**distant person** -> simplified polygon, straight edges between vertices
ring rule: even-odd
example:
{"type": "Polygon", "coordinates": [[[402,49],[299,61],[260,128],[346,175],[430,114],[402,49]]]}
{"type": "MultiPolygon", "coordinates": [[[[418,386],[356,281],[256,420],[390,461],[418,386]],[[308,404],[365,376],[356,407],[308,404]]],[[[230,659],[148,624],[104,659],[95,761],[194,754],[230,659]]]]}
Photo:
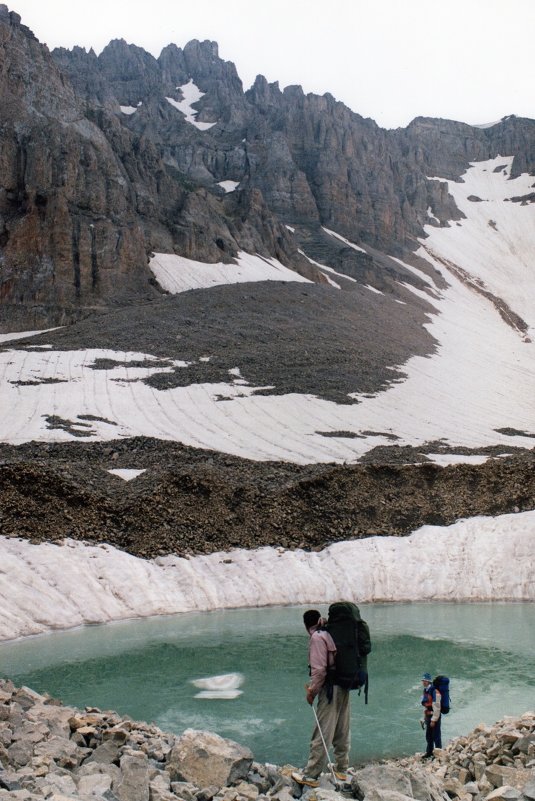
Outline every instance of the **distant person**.
{"type": "Polygon", "coordinates": [[[424,714],[423,727],[425,728],[426,744],[426,751],[422,759],[429,759],[433,758],[433,752],[435,747],[442,748],[441,735],[441,703],[442,699],[440,691],[434,686],[432,677],[430,673],[424,673],[422,676],[423,692],[421,703],[424,708],[424,714]]]}
{"type": "Polygon", "coordinates": [[[310,680],[305,686],[307,703],[312,706],[317,696],[316,722],[311,739],[309,759],[303,771],[292,773],[292,777],[300,784],[316,788],[319,783],[318,778],[328,762],[328,749],[333,746],[335,759],[334,774],[337,780],[346,781],[349,762],[350,740],[350,713],[349,690],[327,681],[328,671],[334,669],[336,652],[336,647],[333,639],[327,631],[321,628],[325,622],[317,610],[307,610],[302,617],[309,636],[309,654],[310,680]]]}

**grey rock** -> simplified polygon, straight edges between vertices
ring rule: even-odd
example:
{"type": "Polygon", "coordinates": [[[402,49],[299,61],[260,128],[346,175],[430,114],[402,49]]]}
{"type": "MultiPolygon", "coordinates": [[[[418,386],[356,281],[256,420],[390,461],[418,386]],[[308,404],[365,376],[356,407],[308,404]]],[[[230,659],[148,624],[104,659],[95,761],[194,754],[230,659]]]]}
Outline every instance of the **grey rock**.
{"type": "Polygon", "coordinates": [[[521,752],[527,754],[529,751],[529,746],[535,743],[535,734],[529,734],[529,735],[519,738],[515,742],[513,746],[513,752],[521,752]]]}
{"type": "Polygon", "coordinates": [[[485,801],[516,801],[522,796],[519,790],[510,786],[504,785],[504,786],[497,788],[487,795],[485,797],[485,801]]]}
{"type": "Polygon", "coordinates": [[[13,743],[7,750],[9,761],[13,766],[18,767],[26,765],[32,758],[34,751],[34,747],[32,743],[22,740],[13,743]]]}
{"type": "Polygon", "coordinates": [[[109,740],[96,747],[87,759],[86,762],[101,762],[107,764],[118,763],[120,758],[120,749],[117,743],[113,740],[109,740]]]}
{"type": "Polygon", "coordinates": [[[90,750],[81,748],[69,739],[54,736],[45,741],[42,741],[35,746],[34,753],[37,756],[45,756],[55,761],[57,765],[71,769],[77,767],[90,751],[90,750]]]}
{"type": "MultiPolygon", "coordinates": [[[[292,790],[289,786],[282,786],[278,787],[274,787],[272,791],[269,794],[269,798],[278,801],[291,801],[294,797],[292,790]]],[[[318,799],[320,798],[319,792],[320,793],[326,792],[321,788],[317,788],[316,792],[314,793],[314,797],[318,799]]],[[[305,793],[301,798],[306,798],[305,793]]]]}
{"type": "Polygon", "coordinates": [[[523,795],[531,801],[535,801],[535,776],[533,779],[527,782],[523,789],[523,795]]]}
{"type": "Polygon", "coordinates": [[[44,778],[38,780],[37,785],[45,797],[54,794],[59,793],[65,795],[76,795],[77,787],[75,782],[71,775],[60,773],[50,773],[44,778]]]}
{"type": "Polygon", "coordinates": [[[365,796],[363,801],[407,801],[412,798],[412,796],[408,796],[394,790],[387,789],[380,787],[373,787],[365,796]]]}
{"type": "MultiPolygon", "coordinates": [[[[208,786],[194,792],[194,797],[199,801],[212,801],[218,794],[221,788],[214,786],[208,786]]],[[[182,790],[173,788],[184,786],[184,784],[189,787],[194,787],[186,783],[172,782],[171,787],[176,794],[182,797],[182,790]]],[[[189,799],[190,795],[188,790],[184,798],[189,799]]]]}
{"type": "Polygon", "coordinates": [[[356,771],[351,781],[351,788],[354,793],[358,793],[360,797],[366,797],[378,787],[389,792],[396,792],[406,796],[412,796],[412,787],[408,772],[394,766],[382,765],[370,765],[360,770],[356,771]]]}
{"type": "Polygon", "coordinates": [[[46,700],[45,697],[38,693],[27,687],[23,686],[16,691],[13,697],[25,712],[37,703],[42,703],[46,700]]]}
{"type": "Polygon", "coordinates": [[[215,734],[188,729],[178,739],[168,755],[166,768],[169,772],[172,780],[180,779],[190,781],[200,787],[211,785],[222,787],[246,778],[248,772],[252,762],[253,756],[250,750],[230,740],[225,739],[215,734]]]}
{"type": "Polygon", "coordinates": [[[102,776],[111,778],[112,785],[115,786],[121,777],[121,773],[120,769],[117,765],[99,762],[89,762],[87,759],[82,765],[73,772],[76,781],[81,781],[82,778],[96,776],[102,776]]]}
{"type": "Polygon", "coordinates": [[[4,771],[0,770],[0,788],[9,791],[13,791],[18,790],[22,788],[20,781],[20,777],[14,772],[4,771]]]}
{"type": "Polygon", "coordinates": [[[485,775],[489,782],[496,788],[502,788],[505,784],[520,790],[530,780],[530,772],[525,769],[519,769],[509,766],[505,766],[497,764],[487,765],[485,775]]]}
{"type": "Polygon", "coordinates": [[[206,797],[201,794],[205,791],[199,789],[193,784],[189,782],[177,781],[171,781],[170,786],[172,792],[184,801],[193,801],[194,798],[199,798],[199,801],[211,801],[214,795],[216,795],[219,788],[212,788],[213,792],[209,797],[206,797]]]}
{"type": "Polygon", "coordinates": [[[139,752],[134,755],[127,754],[122,756],[120,762],[121,776],[114,786],[114,791],[119,801],[149,801],[149,766],[147,758],[145,754],[139,752]]]}
{"type": "Polygon", "coordinates": [[[96,796],[103,796],[108,791],[112,789],[113,777],[108,773],[101,772],[99,773],[88,774],[78,777],[77,786],[79,795],[96,796]]]}
{"type": "Polygon", "coordinates": [[[69,737],[71,732],[69,720],[72,715],[72,710],[62,706],[45,703],[36,703],[29,712],[29,719],[35,721],[36,725],[40,724],[46,726],[52,736],[69,737]]]}
{"type": "Polygon", "coordinates": [[[464,788],[465,792],[466,792],[472,795],[476,795],[478,794],[480,789],[476,781],[473,781],[465,783],[464,788]]]}

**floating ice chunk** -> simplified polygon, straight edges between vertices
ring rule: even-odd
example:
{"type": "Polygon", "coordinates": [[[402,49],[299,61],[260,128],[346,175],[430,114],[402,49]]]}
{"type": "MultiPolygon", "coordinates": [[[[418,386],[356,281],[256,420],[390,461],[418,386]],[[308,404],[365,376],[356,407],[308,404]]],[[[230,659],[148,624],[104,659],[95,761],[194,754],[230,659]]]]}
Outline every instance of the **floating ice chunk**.
{"type": "Polygon", "coordinates": [[[195,679],[190,682],[199,689],[210,691],[216,691],[220,692],[225,691],[232,691],[236,690],[240,687],[244,680],[243,674],[236,672],[195,679]]]}
{"type": "Polygon", "coordinates": [[[231,700],[236,698],[243,694],[243,691],[239,690],[216,690],[212,691],[207,690],[197,693],[193,698],[204,699],[210,699],[231,700]]]}

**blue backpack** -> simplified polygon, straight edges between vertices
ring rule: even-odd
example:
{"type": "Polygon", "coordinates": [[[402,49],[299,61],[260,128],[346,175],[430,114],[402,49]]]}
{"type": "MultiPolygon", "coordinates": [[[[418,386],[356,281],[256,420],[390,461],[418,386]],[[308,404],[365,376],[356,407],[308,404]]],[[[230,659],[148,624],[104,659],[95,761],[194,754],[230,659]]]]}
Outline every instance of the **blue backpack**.
{"type": "Polygon", "coordinates": [[[447,676],[437,675],[433,681],[433,687],[437,689],[441,695],[441,714],[448,714],[450,710],[450,692],[449,690],[450,680],[447,676]]]}

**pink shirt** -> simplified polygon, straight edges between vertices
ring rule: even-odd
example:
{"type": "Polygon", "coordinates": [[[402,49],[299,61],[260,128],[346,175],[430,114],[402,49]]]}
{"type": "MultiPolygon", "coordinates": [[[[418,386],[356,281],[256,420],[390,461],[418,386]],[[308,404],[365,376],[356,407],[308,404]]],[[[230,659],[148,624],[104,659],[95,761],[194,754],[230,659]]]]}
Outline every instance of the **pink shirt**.
{"type": "Polygon", "coordinates": [[[336,647],[331,636],[327,631],[319,630],[312,626],[309,644],[309,663],[311,671],[310,680],[308,684],[310,690],[314,696],[318,695],[325,682],[328,667],[332,667],[335,661],[336,647]]]}

